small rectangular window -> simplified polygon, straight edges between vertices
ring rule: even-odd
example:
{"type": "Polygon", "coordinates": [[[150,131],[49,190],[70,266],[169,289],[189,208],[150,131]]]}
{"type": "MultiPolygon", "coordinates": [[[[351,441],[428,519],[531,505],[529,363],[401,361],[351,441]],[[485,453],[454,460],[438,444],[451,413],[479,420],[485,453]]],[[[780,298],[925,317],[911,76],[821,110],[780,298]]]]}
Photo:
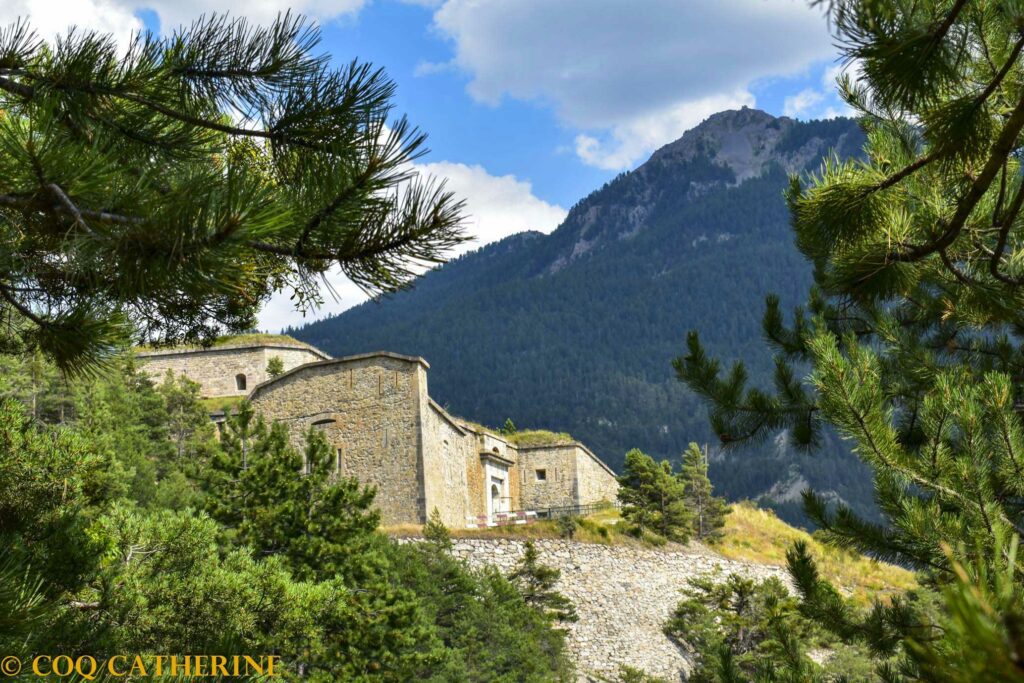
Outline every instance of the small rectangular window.
{"type": "Polygon", "coordinates": [[[546,481],[547,477],[546,469],[535,469],[536,481],[546,481]]]}
{"type": "Polygon", "coordinates": [[[339,447],[336,452],[336,471],[340,473],[342,467],[343,453],[343,449],[339,447]]]}

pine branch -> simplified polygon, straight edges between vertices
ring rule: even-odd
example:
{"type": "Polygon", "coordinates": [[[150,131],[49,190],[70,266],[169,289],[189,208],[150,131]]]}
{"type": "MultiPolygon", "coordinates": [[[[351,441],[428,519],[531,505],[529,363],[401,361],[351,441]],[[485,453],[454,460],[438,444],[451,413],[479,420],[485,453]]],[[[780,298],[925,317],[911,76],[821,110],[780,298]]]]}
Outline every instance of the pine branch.
{"type": "Polygon", "coordinates": [[[1019,136],[1024,126],[1024,95],[1015,107],[989,153],[988,160],[965,196],[957,202],[957,209],[942,233],[931,242],[917,245],[911,244],[907,245],[901,250],[888,252],[885,262],[915,262],[951,245],[959,235],[971,213],[986,192],[1005,161],[1015,147],[1019,136]]]}

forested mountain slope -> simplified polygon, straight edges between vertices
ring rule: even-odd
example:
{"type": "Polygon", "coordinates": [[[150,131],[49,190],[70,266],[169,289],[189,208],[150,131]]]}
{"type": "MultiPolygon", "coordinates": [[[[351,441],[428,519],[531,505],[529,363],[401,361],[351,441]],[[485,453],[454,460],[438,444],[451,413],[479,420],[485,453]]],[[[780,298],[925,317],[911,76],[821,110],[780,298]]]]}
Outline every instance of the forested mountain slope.
{"type": "MultiPolygon", "coordinates": [[[[500,425],[508,416],[519,426],[572,432],[616,469],[632,446],[661,457],[678,457],[689,441],[713,441],[701,402],[674,378],[671,360],[684,352],[685,332],[698,328],[709,351],[726,361],[744,359],[753,377],[767,379],[773,365],[762,341],[760,323],[765,295],[774,291],[788,308],[804,300],[812,272],[793,244],[782,192],[789,174],[815,169],[830,150],[844,157],[858,153],[864,137],[854,122],[848,119],[803,123],[750,109],[719,113],[657,152],[638,169],[621,175],[574,206],[562,225],[549,236],[527,231],[469,253],[424,276],[414,288],[379,303],[370,303],[288,332],[336,356],[382,349],[423,356],[431,362],[430,393],[454,413],[485,424],[500,425]]],[[[718,489],[732,499],[766,496],[786,519],[800,521],[798,493],[806,484],[834,493],[862,511],[871,506],[870,481],[858,461],[833,439],[813,456],[790,451],[783,433],[774,441],[717,458],[711,475],[718,489]]]]}

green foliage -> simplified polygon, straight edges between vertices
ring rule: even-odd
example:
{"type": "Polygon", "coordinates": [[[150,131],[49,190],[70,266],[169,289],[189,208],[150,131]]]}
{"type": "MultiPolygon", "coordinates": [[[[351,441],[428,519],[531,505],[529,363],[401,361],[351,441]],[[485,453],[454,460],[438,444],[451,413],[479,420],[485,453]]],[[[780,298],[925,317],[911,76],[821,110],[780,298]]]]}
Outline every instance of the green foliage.
{"type": "Polygon", "coordinates": [[[267,375],[271,378],[276,378],[284,372],[284,364],[282,359],[278,356],[273,356],[268,361],[266,369],[267,375]]]}
{"type": "Polygon", "coordinates": [[[721,538],[729,509],[724,500],[713,495],[713,488],[708,475],[708,459],[706,447],[702,450],[696,443],[691,443],[684,454],[682,466],[679,476],[684,482],[686,502],[693,515],[693,531],[695,539],[703,541],[712,541],[721,538]]]}
{"type": "Polygon", "coordinates": [[[268,424],[245,402],[227,422],[222,437],[222,450],[212,459],[208,472],[209,513],[229,530],[234,543],[252,548],[262,555],[280,555],[286,560],[292,572],[300,578],[321,580],[336,576],[351,578],[361,577],[373,572],[373,567],[362,564],[372,559],[367,551],[379,522],[379,513],[371,508],[375,490],[361,485],[353,478],[341,477],[336,473],[333,452],[321,432],[312,427],[305,437],[305,448],[301,453],[292,446],[287,429],[283,423],[268,424]]]}
{"type": "Polygon", "coordinates": [[[450,533],[442,521],[439,510],[434,507],[427,522],[423,528],[423,536],[426,541],[442,551],[450,551],[452,547],[452,542],[450,533]]]}
{"type": "Polygon", "coordinates": [[[515,435],[518,431],[514,423],[510,418],[507,417],[499,431],[503,436],[511,436],[515,435]]]}
{"type": "Polygon", "coordinates": [[[934,639],[911,640],[910,655],[925,679],[939,683],[989,683],[1024,680],[1019,654],[1024,648],[1024,637],[1019,626],[1024,618],[1024,602],[1018,576],[1020,570],[1017,566],[1017,541],[1015,537],[1012,542],[1005,544],[994,567],[983,563],[967,566],[954,563],[955,581],[943,590],[944,605],[949,618],[943,624],[941,635],[934,639]]]}
{"type": "Polygon", "coordinates": [[[626,454],[623,473],[618,479],[620,486],[618,496],[623,505],[622,516],[629,523],[636,534],[641,536],[650,531],[665,539],[683,543],[689,540],[693,522],[693,515],[686,502],[686,484],[673,470],[670,461],[658,462],[638,449],[634,449],[626,454]]]}
{"type": "Polygon", "coordinates": [[[20,659],[35,652],[44,651],[48,646],[46,627],[54,618],[60,606],[44,596],[42,580],[9,555],[0,561],[0,646],[7,656],[14,656],[20,659]]]}
{"type": "Polygon", "coordinates": [[[621,666],[617,677],[614,683],[667,683],[667,679],[649,675],[641,670],[630,666],[621,666]]]}
{"type": "Polygon", "coordinates": [[[744,681],[784,681],[812,683],[834,680],[837,673],[847,681],[874,681],[868,659],[864,654],[850,650],[835,639],[824,640],[814,624],[800,613],[798,602],[777,578],[756,581],[731,574],[722,580],[707,578],[691,579],[681,601],[664,627],[666,634],[678,641],[696,657],[696,665],[688,680],[697,683],[728,683],[744,681]],[[814,662],[807,654],[811,647],[828,648],[829,661],[824,667],[814,662]],[[837,649],[844,655],[832,661],[837,649]]]}
{"type": "Polygon", "coordinates": [[[391,545],[388,556],[400,586],[418,595],[429,623],[434,624],[439,641],[432,662],[419,668],[416,680],[450,683],[466,681],[484,681],[502,683],[566,683],[577,680],[567,660],[564,631],[552,627],[550,616],[528,605],[515,587],[495,570],[471,571],[463,562],[452,557],[437,543],[391,545]]]}
{"type": "MultiPolygon", "coordinates": [[[[416,549],[397,546],[376,531],[377,513],[372,510],[373,492],[334,473],[331,452],[317,431],[293,441],[281,426],[267,426],[245,403],[225,427],[223,442],[205,441],[210,422],[198,405],[194,384],[174,377],[155,387],[128,363],[103,377],[79,381],[61,426],[34,420],[25,406],[11,397],[0,400],[0,646],[6,654],[86,651],[93,655],[183,653],[277,655],[285,664],[284,680],[382,682],[475,680],[540,683],[574,680],[565,653],[565,635],[497,573],[473,573],[446,553],[451,541],[435,513],[431,541],[416,549]],[[176,500],[171,466],[211,514],[200,513],[176,500]],[[151,463],[153,479],[141,480],[133,464],[151,463]],[[157,492],[152,499],[135,499],[138,489],[157,492]]],[[[8,386],[31,386],[31,364],[2,359],[20,377],[3,376],[8,386]]]]}
{"type": "Polygon", "coordinates": [[[866,615],[849,609],[799,545],[790,553],[790,568],[803,596],[803,611],[844,638],[868,643],[878,656],[896,656],[898,662],[881,670],[884,680],[967,680],[982,671],[981,657],[991,658],[998,678],[1000,664],[1019,657],[1016,640],[1004,619],[1016,619],[1009,596],[1021,590],[1020,572],[1006,571],[1007,540],[1024,532],[1024,480],[1019,463],[1024,427],[1019,410],[1024,352],[1024,273],[1020,250],[1024,227],[1024,176],[1019,165],[1024,133],[1022,8],[1019,3],[848,1],[828,2],[831,22],[845,59],[858,65],[862,78],[841,80],[840,94],[860,115],[868,140],[863,161],[829,158],[812,177],[793,177],[787,194],[798,248],[814,267],[815,287],[805,307],[798,308],[787,325],[778,298],[769,298],[763,330],[777,353],[774,394],[749,385],[742,365],[724,374],[692,332],[686,356],[675,361],[679,377],[711,403],[712,425],[724,442],[764,438],[784,428],[797,443],[814,446],[828,425],[850,441],[869,468],[884,523],[875,523],[808,490],[803,505],[825,541],[919,570],[924,585],[943,589],[947,600],[937,612],[912,596],[877,603],[866,615]],[[804,381],[798,376],[801,363],[812,369],[804,381]]]}
{"type": "Polygon", "coordinates": [[[553,621],[569,622],[578,620],[574,605],[568,598],[557,591],[555,587],[561,574],[560,570],[541,564],[535,544],[531,540],[524,543],[524,557],[509,576],[509,580],[517,587],[526,604],[547,618],[553,621]]]}
{"type": "Polygon", "coordinates": [[[5,332],[0,347],[39,348],[62,369],[89,370],[134,336],[155,341],[211,341],[222,331],[241,332],[253,327],[259,307],[276,288],[290,288],[300,309],[319,304],[319,277],[333,266],[370,291],[395,291],[415,277],[416,266],[441,262],[446,251],[465,239],[461,231],[462,207],[443,186],[417,176],[409,164],[424,153],[425,135],[392,114],[394,85],[381,71],[355,61],[337,69],[315,50],[320,38],[315,27],[286,13],[266,28],[212,15],[159,36],[146,32],[135,35],[127,52],[109,35],[77,30],[48,45],[21,22],[0,30],[0,55],[4,76],[0,84],[0,233],[0,314],[5,332]]]}
{"type": "Polygon", "coordinates": [[[558,518],[556,521],[559,536],[570,540],[574,538],[580,525],[580,520],[578,516],[572,515],[566,515],[558,518]]]}
{"type": "Polygon", "coordinates": [[[32,421],[21,404],[9,399],[0,399],[0,536],[6,559],[25,565],[27,572],[40,572],[55,588],[75,586],[96,562],[95,547],[85,534],[89,521],[106,498],[105,465],[92,451],[86,438],[64,430],[42,430],[32,421]]]}

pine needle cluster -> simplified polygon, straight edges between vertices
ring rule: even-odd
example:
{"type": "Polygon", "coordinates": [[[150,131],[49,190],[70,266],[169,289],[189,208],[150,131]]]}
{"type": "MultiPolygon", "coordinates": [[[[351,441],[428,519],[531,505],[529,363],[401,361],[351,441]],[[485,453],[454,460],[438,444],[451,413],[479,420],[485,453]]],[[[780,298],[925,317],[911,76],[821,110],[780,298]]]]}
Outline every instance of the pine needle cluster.
{"type": "Polygon", "coordinates": [[[1024,394],[1024,176],[1020,163],[1024,142],[1024,7],[1020,2],[969,2],[962,0],[836,0],[823,4],[850,72],[838,81],[840,94],[859,116],[868,138],[862,159],[827,159],[817,174],[792,178],[788,196],[797,246],[814,266],[815,286],[806,305],[797,309],[788,324],[777,299],[769,296],[763,331],[777,358],[773,390],[749,386],[742,363],[726,371],[706,353],[696,332],[689,334],[686,355],[674,361],[678,377],[710,402],[712,425],[725,444],[762,439],[786,429],[794,442],[813,448],[825,427],[837,429],[872,470],[877,501],[886,521],[875,525],[807,490],[804,506],[826,542],[919,570],[924,584],[942,590],[947,602],[938,616],[907,599],[878,604],[868,614],[853,614],[815,571],[813,560],[797,547],[789,565],[804,598],[804,609],[845,638],[865,640],[881,657],[901,653],[901,664],[881,669],[882,679],[971,680],[966,670],[983,644],[1000,661],[1019,657],[1021,639],[1012,625],[1023,582],[1008,557],[1013,538],[1024,532],[1024,431],[1020,408],[1024,394]],[[988,631],[968,635],[971,623],[988,631]]]}
{"type": "Polygon", "coordinates": [[[425,152],[425,135],[393,112],[394,83],[381,70],[357,61],[336,69],[318,52],[319,30],[301,18],[286,14],[265,28],[220,16],[207,16],[164,37],[139,32],[123,51],[109,35],[75,29],[51,42],[41,41],[24,21],[0,30],[0,320],[2,344],[40,347],[65,370],[87,369],[130,340],[154,342],[208,342],[221,333],[252,329],[258,309],[276,289],[290,290],[300,310],[320,304],[322,276],[336,268],[370,294],[397,290],[463,240],[462,205],[441,184],[419,176],[412,163],[425,152]]]}

